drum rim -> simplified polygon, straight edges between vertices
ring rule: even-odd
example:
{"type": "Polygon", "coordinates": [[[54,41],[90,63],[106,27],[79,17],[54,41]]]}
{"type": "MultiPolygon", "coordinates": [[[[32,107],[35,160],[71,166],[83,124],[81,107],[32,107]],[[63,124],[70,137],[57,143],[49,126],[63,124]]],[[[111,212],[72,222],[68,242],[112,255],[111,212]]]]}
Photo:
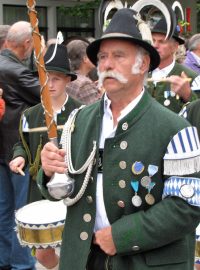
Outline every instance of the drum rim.
{"type": "Polygon", "coordinates": [[[26,226],[32,226],[30,227],[37,226],[47,226],[50,224],[56,225],[59,223],[65,223],[65,221],[67,213],[67,209],[65,205],[64,204],[63,200],[55,201],[51,201],[46,199],[42,199],[42,200],[37,201],[27,204],[24,206],[15,211],[15,220],[17,224],[20,224],[25,227],[26,226]],[[24,211],[22,210],[27,209],[30,207],[31,210],[31,207],[35,207],[37,205],[50,205],[48,206],[55,204],[59,205],[60,203],[65,211],[63,211],[63,217],[54,221],[48,221],[37,223],[29,220],[29,222],[20,219],[23,218],[19,215],[24,211]]]}

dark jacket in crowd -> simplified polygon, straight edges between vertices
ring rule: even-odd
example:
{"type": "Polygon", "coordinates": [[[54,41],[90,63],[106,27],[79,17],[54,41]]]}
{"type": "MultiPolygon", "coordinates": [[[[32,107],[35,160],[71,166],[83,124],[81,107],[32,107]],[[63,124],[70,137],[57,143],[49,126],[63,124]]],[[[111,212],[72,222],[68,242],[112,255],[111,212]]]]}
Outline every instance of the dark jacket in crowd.
{"type": "Polygon", "coordinates": [[[19,140],[19,134],[18,130],[21,113],[27,108],[31,106],[35,105],[40,102],[40,87],[38,79],[34,77],[30,70],[9,50],[5,48],[0,54],[0,86],[3,90],[3,97],[5,101],[6,105],[6,110],[1,122],[0,123],[0,160],[3,160],[7,162],[11,160],[12,154],[12,148],[15,143],[19,140]]]}

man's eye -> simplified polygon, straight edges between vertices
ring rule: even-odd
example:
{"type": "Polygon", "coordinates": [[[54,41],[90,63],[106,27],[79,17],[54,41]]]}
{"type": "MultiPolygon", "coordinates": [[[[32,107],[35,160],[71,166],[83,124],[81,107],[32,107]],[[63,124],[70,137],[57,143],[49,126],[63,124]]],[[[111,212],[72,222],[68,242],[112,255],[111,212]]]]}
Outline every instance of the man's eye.
{"type": "Polygon", "coordinates": [[[104,54],[98,56],[99,61],[100,60],[102,60],[106,58],[106,55],[102,55],[104,54]]]}
{"type": "Polygon", "coordinates": [[[115,54],[114,56],[116,59],[119,58],[123,58],[124,56],[124,54],[118,53],[119,54],[115,54]]]}

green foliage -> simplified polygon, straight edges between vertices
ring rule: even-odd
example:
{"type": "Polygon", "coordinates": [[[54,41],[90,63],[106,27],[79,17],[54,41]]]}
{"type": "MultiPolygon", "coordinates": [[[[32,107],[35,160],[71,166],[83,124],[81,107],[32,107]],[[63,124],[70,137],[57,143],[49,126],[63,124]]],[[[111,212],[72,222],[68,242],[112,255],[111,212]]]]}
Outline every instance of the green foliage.
{"type": "Polygon", "coordinates": [[[180,27],[181,32],[180,33],[181,36],[186,39],[190,38],[191,34],[191,32],[187,31],[187,26],[191,25],[190,24],[189,22],[182,20],[179,19],[178,22],[178,24],[180,27]]]}
{"type": "Polygon", "coordinates": [[[186,21],[182,20],[178,20],[178,24],[182,27],[184,27],[190,25],[190,23],[186,21]]]}
{"type": "Polygon", "coordinates": [[[64,14],[69,16],[83,18],[90,18],[93,13],[93,9],[97,8],[99,6],[100,0],[94,0],[94,1],[83,3],[79,3],[73,6],[69,7],[67,7],[63,6],[63,5],[59,7],[59,11],[64,14]]]}

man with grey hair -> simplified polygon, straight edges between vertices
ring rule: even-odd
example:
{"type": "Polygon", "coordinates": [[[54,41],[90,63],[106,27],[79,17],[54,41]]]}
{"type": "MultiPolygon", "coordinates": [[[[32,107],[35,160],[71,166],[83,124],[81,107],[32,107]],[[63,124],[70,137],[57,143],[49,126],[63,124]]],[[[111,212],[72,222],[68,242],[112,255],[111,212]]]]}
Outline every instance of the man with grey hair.
{"type": "Polygon", "coordinates": [[[69,56],[71,63],[72,70],[77,73],[77,78],[75,81],[71,82],[67,85],[67,93],[72,97],[87,105],[93,103],[101,98],[101,94],[96,85],[88,76],[88,73],[95,68],[95,67],[89,59],[86,54],[86,50],[89,44],[90,43],[84,42],[86,41],[76,39],[71,41],[67,44],[67,48],[69,56]]]}
{"type": "MultiPolygon", "coordinates": [[[[194,269],[194,244],[195,228],[198,224],[200,219],[200,210],[199,203],[193,205],[192,198],[199,198],[200,194],[196,188],[193,189],[190,180],[200,182],[199,168],[195,168],[195,153],[190,153],[188,142],[195,141],[192,132],[186,136],[187,133],[193,130],[189,123],[154,100],[149,94],[144,86],[146,74],[159,66],[160,58],[156,49],[145,40],[138,28],[138,22],[133,9],[122,8],[115,12],[108,26],[100,38],[91,43],[87,49],[87,54],[90,60],[98,66],[99,77],[105,89],[105,93],[100,101],[80,109],[71,114],[64,128],[61,140],[63,149],[59,149],[50,142],[45,145],[41,153],[42,169],[37,178],[40,189],[50,199],[59,199],[65,197],[64,202],[67,206],[67,216],[63,233],[60,261],[60,270],[72,269],[79,270],[189,270],[194,269]],[[62,178],[68,174],[68,185],[60,187],[54,180],[63,173],[62,178]],[[181,148],[179,139],[183,143],[181,148]]],[[[199,149],[196,153],[199,158],[199,149]]]]}
{"type": "Polygon", "coordinates": [[[188,44],[188,49],[184,63],[184,64],[198,73],[200,73],[200,34],[195,34],[189,39],[188,44]]]}
{"type": "Polygon", "coordinates": [[[0,54],[0,86],[3,90],[3,98],[6,104],[6,111],[0,123],[0,203],[0,270],[7,270],[11,269],[20,270],[34,269],[35,261],[31,255],[29,249],[20,246],[15,230],[14,215],[15,211],[26,204],[29,180],[29,176],[28,171],[25,171],[25,176],[20,175],[17,171],[14,173],[9,170],[9,162],[12,157],[12,149],[14,145],[18,140],[19,136],[18,130],[21,113],[28,107],[35,105],[40,102],[40,87],[38,79],[36,79],[28,68],[21,62],[25,60],[31,55],[33,47],[32,29],[30,23],[24,21],[20,21],[13,24],[8,31],[6,42],[6,49],[3,49],[0,54]]]}

